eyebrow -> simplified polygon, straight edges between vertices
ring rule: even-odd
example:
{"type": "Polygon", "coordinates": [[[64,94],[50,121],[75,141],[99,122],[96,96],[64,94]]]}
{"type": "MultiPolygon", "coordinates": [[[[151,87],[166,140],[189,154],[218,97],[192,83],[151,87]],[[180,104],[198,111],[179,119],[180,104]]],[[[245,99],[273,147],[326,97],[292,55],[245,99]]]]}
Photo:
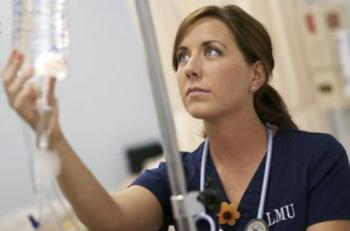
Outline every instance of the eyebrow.
{"type": "MultiPolygon", "coordinates": [[[[201,46],[204,47],[205,47],[211,44],[212,43],[218,43],[225,47],[226,48],[228,48],[225,44],[217,40],[210,40],[202,42],[201,46]]],[[[186,51],[189,49],[185,46],[181,46],[177,48],[176,51],[177,52],[182,51],[186,51]]]]}

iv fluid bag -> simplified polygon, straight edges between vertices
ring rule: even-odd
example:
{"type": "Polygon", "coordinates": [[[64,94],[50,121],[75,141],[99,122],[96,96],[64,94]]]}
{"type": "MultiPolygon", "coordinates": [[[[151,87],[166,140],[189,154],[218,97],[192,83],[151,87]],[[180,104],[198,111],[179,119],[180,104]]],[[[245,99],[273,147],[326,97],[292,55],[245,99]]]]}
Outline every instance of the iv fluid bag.
{"type": "Polygon", "coordinates": [[[59,80],[64,79],[68,76],[68,64],[67,60],[69,45],[68,14],[68,0],[13,0],[13,46],[26,55],[26,65],[30,65],[34,67],[35,77],[55,77],[59,80]]]}

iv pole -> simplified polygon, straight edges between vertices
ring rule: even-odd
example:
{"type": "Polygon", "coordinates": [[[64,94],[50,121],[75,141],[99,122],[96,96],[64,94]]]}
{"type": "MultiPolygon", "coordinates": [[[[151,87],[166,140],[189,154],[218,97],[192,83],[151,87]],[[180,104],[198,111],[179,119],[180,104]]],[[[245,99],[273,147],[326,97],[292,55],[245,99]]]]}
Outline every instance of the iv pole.
{"type": "Polygon", "coordinates": [[[165,151],[168,173],[172,195],[171,199],[172,203],[174,217],[179,231],[196,231],[196,229],[193,218],[194,212],[191,205],[195,199],[194,197],[189,195],[186,191],[184,171],[180,155],[177,149],[175,128],[169,102],[162,70],[160,63],[157,46],[150,9],[148,2],[148,0],[135,0],[138,17],[143,39],[145,52],[146,52],[149,76],[158,117],[162,138],[163,147],[165,151]]]}

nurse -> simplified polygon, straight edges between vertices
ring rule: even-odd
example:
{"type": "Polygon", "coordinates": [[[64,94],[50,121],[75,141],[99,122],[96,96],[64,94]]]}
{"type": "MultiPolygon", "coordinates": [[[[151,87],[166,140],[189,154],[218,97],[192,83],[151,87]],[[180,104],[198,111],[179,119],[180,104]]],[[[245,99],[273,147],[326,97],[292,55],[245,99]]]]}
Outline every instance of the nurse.
{"type": "MultiPolygon", "coordinates": [[[[350,231],[350,172],[349,161],[344,149],[332,135],[300,131],[293,122],[280,95],[268,84],[274,65],[271,41],[269,35],[260,23],[236,6],[231,5],[226,7],[209,6],[197,10],[184,19],[178,30],[175,40],[173,62],[180,93],[186,110],[194,117],[204,120],[206,139],[194,152],[182,154],[186,175],[188,190],[204,190],[209,179],[213,187],[219,192],[217,198],[220,203],[220,211],[215,211],[206,206],[206,212],[214,220],[216,228],[221,230],[322,231],[350,231]]],[[[166,163],[162,163],[158,168],[145,171],[127,190],[111,196],[105,191],[78,157],[63,135],[56,115],[50,148],[58,153],[62,160],[62,172],[58,178],[59,184],[81,220],[91,230],[166,230],[174,221],[171,210],[169,185],[166,170],[166,163]]],[[[37,117],[34,104],[37,93],[31,87],[22,87],[31,76],[30,71],[16,78],[16,74],[24,59],[23,55],[14,50],[2,73],[2,77],[10,104],[32,127],[36,127],[37,117]]],[[[50,103],[56,107],[54,93],[54,81],[51,81],[50,103]]],[[[204,222],[198,222],[199,230],[208,230],[208,225],[204,222]]]]}

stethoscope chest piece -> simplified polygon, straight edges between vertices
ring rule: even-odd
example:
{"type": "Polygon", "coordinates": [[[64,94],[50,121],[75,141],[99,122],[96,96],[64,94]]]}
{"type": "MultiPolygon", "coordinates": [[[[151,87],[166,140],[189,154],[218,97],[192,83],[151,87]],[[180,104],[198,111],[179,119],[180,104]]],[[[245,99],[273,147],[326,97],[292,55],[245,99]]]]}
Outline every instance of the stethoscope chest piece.
{"type": "Polygon", "coordinates": [[[245,231],[268,231],[268,226],[264,220],[260,219],[253,219],[249,221],[245,228],[245,231]]]}

